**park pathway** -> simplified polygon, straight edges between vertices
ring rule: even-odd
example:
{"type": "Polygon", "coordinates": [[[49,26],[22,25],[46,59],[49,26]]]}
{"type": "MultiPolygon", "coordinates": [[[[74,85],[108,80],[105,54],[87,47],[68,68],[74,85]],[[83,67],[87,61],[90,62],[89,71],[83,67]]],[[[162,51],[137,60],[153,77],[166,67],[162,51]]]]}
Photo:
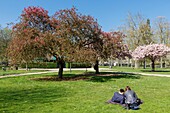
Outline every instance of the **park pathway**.
{"type": "MultiPolygon", "coordinates": [[[[32,68],[32,70],[41,70],[39,71],[43,70],[43,72],[34,72],[26,73],[16,74],[12,74],[8,75],[0,76],[0,78],[15,77],[20,76],[35,75],[40,74],[51,73],[58,72],[58,69],[44,69],[32,68]],[[44,70],[45,70],[45,71],[44,72],[44,70]]],[[[88,69],[84,68],[75,68],[71,69],[72,70],[83,70],[87,71],[85,70],[90,71],[94,71],[94,69],[92,68],[86,68],[88,69]]],[[[67,68],[64,68],[63,72],[64,71],[69,71],[71,70],[67,68]]],[[[20,70],[24,70],[26,69],[22,69],[20,70]]]]}
{"type": "MultiPolygon", "coordinates": [[[[31,70],[46,70],[42,72],[33,72],[29,73],[15,74],[0,76],[0,78],[14,77],[21,76],[33,75],[40,74],[51,73],[58,72],[58,69],[35,69],[37,68],[31,70]]],[[[151,74],[145,73],[131,72],[126,72],[129,73],[138,74],[146,76],[153,76],[166,77],[170,77],[170,75],[168,74],[151,74]]],[[[74,68],[72,69],[71,70],[84,70],[84,71],[88,70],[86,71],[94,71],[94,69],[92,68],[74,68]]],[[[100,71],[103,72],[119,72],[117,71],[113,71],[112,69],[106,68],[100,68],[100,71]]],[[[67,68],[64,68],[64,71],[71,71],[67,68]]],[[[122,73],[124,73],[123,71],[122,73]]]]}

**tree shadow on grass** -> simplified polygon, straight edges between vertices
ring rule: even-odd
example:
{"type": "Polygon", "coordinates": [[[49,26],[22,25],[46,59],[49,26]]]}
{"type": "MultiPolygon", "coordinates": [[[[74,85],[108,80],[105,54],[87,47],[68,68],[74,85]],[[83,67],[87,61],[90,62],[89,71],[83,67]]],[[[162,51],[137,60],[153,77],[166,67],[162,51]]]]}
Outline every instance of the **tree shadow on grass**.
{"type": "Polygon", "coordinates": [[[154,70],[156,71],[148,70],[140,70],[143,72],[154,72],[152,73],[157,72],[170,72],[170,70],[154,70]]]}
{"type": "Polygon", "coordinates": [[[90,80],[88,81],[97,82],[105,82],[115,79],[119,79],[123,78],[128,79],[140,79],[140,76],[132,73],[118,72],[103,72],[101,73],[96,76],[92,76],[90,80]]]}
{"type": "Polygon", "coordinates": [[[47,81],[75,81],[82,80],[96,82],[106,82],[112,79],[119,79],[123,78],[130,79],[139,79],[140,77],[141,76],[132,73],[118,72],[102,72],[99,74],[97,74],[90,72],[82,74],[75,75],[77,74],[64,74],[62,79],[58,78],[58,77],[53,75],[53,76],[44,77],[40,78],[36,78],[33,80],[37,80],[42,81],[42,80],[47,81]]]}
{"type": "MultiPolygon", "coordinates": [[[[69,90],[62,87],[58,87],[54,86],[56,87],[49,87],[43,88],[45,87],[32,88],[16,89],[6,88],[3,90],[1,90],[0,100],[3,107],[3,110],[8,111],[8,110],[11,106],[15,106],[18,107],[23,105],[24,104],[32,105],[32,107],[37,105],[38,104],[44,104],[54,102],[60,102],[62,97],[67,97],[69,93],[65,92],[69,90]]],[[[69,95],[70,97],[70,92],[69,95]]]]}

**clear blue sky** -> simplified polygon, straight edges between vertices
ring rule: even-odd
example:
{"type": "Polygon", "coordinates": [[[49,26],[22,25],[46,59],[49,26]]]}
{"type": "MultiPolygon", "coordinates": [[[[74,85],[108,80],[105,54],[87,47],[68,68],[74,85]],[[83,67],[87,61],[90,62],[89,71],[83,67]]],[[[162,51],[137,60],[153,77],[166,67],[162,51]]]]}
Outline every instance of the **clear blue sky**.
{"type": "Polygon", "coordinates": [[[0,0],[0,24],[2,27],[6,27],[6,23],[8,23],[12,22],[16,23],[16,21],[22,12],[22,11],[25,7],[32,6],[39,6],[49,11],[49,15],[53,14],[60,9],[70,8],[74,5],[78,10],[79,12],[83,14],[90,15],[97,19],[99,24],[102,26],[102,30],[105,31],[110,31],[111,29],[115,29],[120,26],[124,24],[127,16],[128,12],[131,12],[133,14],[141,13],[146,18],[148,18],[152,20],[156,19],[156,17],[161,16],[165,16],[169,21],[170,19],[170,0],[0,0]]]}

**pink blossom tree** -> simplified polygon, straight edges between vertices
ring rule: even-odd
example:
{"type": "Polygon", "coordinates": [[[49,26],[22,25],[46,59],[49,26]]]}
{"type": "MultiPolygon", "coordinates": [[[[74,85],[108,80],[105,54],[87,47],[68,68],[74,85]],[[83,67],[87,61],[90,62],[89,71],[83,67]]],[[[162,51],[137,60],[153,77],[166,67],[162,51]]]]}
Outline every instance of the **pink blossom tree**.
{"type": "Polygon", "coordinates": [[[132,52],[132,56],[134,60],[138,60],[146,58],[149,58],[151,60],[152,64],[152,71],[155,71],[155,61],[159,58],[166,55],[169,51],[170,53],[170,48],[163,44],[152,44],[144,46],[139,46],[132,52]]]}

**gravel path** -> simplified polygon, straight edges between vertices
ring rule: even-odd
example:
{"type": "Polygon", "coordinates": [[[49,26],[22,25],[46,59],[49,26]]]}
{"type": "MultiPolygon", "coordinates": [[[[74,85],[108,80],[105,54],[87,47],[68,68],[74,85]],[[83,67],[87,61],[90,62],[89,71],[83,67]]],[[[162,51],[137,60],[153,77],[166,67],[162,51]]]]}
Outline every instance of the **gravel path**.
{"type": "MultiPolygon", "coordinates": [[[[34,70],[45,70],[47,71],[39,72],[26,73],[20,74],[16,74],[8,75],[0,76],[0,78],[14,77],[21,76],[33,75],[40,74],[51,73],[58,72],[58,69],[31,69],[34,70]]],[[[166,74],[155,74],[141,73],[133,72],[127,72],[130,73],[138,74],[148,76],[153,76],[166,77],[170,77],[170,75],[166,74]]],[[[94,69],[92,68],[86,68],[88,69],[84,68],[74,68],[72,69],[71,70],[80,70],[94,71],[94,69]]],[[[100,68],[101,73],[102,71],[107,72],[117,72],[115,71],[114,71],[108,68],[100,68]]],[[[70,70],[70,69],[66,68],[64,68],[64,71],[70,71],[70,70]]]]}

